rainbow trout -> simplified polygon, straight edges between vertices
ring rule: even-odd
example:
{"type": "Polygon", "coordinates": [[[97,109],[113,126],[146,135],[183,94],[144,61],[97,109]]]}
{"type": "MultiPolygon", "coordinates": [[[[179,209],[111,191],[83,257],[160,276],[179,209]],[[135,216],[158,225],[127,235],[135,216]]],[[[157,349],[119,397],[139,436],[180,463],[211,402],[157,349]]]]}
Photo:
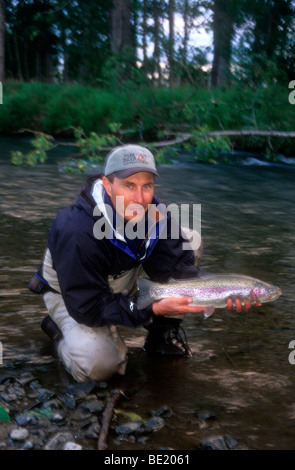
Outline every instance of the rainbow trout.
{"type": "Polygon", "coordinates": [[[137,282],[139,290],[137,301],[137,305],[139,309],[145,308],[152,303],[163,298],[173,297],[177,298],[186,297],[190,297],[194,300],[191,305],[202,306],[206,307],[204,314],[205,318],[209,317],[213,312],[215,308],[222,308],[226,307],[226,300],[230,297],[233,301],[239,298],[243,304],[246,301],[252,304],[261,303],[265,303],[277,299],[282,293],[280,288],[249,276],[234,274],[209,274],[197,278],[184,280],[172,280],[165,284],[155,283],[147,279],[139,278],[137,282]]]}

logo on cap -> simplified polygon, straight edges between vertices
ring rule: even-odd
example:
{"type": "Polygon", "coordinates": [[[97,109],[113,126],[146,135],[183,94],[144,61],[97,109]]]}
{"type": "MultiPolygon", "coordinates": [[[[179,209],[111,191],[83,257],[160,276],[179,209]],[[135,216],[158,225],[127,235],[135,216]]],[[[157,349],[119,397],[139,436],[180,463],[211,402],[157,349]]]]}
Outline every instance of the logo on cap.
{"type": "Polygon", "coordinates": [[[136,158],[137,158],[138,161],[144,162],[146,161],[146,157],[142,154],[140,154],[142,153],[138,154],[136,158]]]}

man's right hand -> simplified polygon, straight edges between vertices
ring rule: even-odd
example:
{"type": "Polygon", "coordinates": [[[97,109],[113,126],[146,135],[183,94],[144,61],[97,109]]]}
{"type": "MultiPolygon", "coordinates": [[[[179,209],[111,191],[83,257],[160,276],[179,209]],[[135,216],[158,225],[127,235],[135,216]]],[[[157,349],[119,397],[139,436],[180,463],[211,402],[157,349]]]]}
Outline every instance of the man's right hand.
{"type": "Polygon", "coordinates": [[[152,307],[155,315],[173,316],[174,315],[183,315],[187,313],[200,313],[205,311],[206,307],[202,307],[191,305],[193,299],[189,297],[178,298],[170,297],[169,298],[165,298],[153,303],[152,307]]]}

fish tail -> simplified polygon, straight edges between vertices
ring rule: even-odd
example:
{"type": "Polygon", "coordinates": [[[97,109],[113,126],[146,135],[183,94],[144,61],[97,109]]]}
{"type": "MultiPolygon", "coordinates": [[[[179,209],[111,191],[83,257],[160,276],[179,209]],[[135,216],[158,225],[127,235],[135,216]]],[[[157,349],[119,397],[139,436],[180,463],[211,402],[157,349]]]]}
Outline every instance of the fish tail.
{"type": "Polygon", "coordinates": [[[138,309],[144,309],[154,301],[150,295],[150,287],[152,286],[153,282],[147,279],[143,278],[138,278],[137,280],[137,284],[139,291],[137,299],[137,305],[138,309]]]}

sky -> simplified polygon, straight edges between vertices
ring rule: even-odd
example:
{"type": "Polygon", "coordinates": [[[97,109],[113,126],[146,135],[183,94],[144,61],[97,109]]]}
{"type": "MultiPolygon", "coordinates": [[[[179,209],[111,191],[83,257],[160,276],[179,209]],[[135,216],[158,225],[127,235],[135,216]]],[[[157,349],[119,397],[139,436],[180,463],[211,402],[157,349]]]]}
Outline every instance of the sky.
{"type": "MultiPolygon", "coordinates": [[[[189,37],[189,47],[210,47],[212,52],[207,54],[208,62],[211,62],[213,56],[212,54],[213,38],[213,34],[212,30],[207,31],[205,27],[199,25],[205,21],[205,17],[199,17],[196,21],[196,25],[191,31],[189,37]]],[[[183,19],[181,15],[175,14],[175,35],[178,35],[180,42],[184,35],[184,24],[183,19]]],[[[168,36],[169,32],[169,21],[165,19],[163,24],[166,35],[168,36]]],[[[148,48],[148,54],[150,57],[153,53],[154,48],[154,44],[151,43],[148,48]]]]}

